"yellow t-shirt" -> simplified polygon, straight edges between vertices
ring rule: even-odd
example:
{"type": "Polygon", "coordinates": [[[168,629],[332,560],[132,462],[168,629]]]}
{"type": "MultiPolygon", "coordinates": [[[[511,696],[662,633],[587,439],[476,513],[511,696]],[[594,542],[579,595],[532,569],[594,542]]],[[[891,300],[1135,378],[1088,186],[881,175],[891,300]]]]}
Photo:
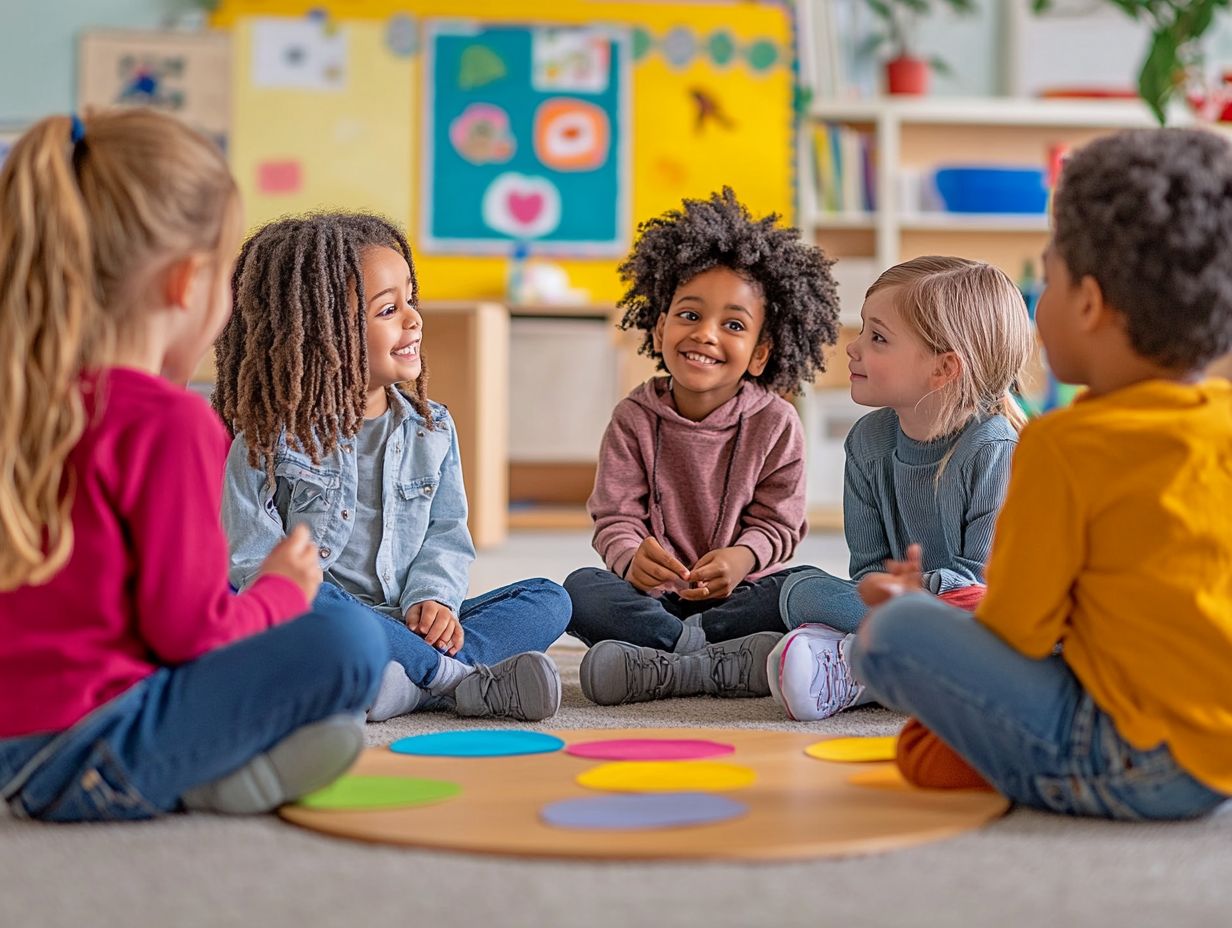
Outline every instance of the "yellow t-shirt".
{"type": "Polygon", "coordinates": [[[988,592],[977,612],[978,619],[1012,646],[1030,657],[1043,658],[1061,640],[1064,659],[1099,707],[1110,715],[1122,737],[1141,750],[1166,742],[1180,766],[1216,791],[1232,794],[1232,383],[1212,380],[1195,386],[1152,380],[1086,400],[1033,422],[1023,432],[1013,461],[1006,501],[999,519],[986,572],[988,592]]]}

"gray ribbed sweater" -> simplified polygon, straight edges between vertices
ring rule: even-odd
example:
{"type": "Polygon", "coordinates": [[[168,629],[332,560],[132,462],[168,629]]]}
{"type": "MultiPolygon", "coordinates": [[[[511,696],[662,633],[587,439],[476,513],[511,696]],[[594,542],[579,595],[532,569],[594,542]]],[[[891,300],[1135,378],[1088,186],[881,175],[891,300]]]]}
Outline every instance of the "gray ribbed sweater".
{"type": "Polygon", "coordinates": [[[984,581],[984,568],[989,553],[994,525],[1005,495],[1012,455],[1018,436],[1006,418],[996,415],[972,419],[959,433],[931,442],[914,441],[902,432],[896,412],[885,407],[860,418],[846,440],[844,527],[850,554],[850,575],[854,581],[869,572],[882,570],[886,559],[902,559],[910,543],[922,544],[926,586],[936,594],[984,581]],[[954,449],[937,480],[938,467],[950,448],[954,449]]]}

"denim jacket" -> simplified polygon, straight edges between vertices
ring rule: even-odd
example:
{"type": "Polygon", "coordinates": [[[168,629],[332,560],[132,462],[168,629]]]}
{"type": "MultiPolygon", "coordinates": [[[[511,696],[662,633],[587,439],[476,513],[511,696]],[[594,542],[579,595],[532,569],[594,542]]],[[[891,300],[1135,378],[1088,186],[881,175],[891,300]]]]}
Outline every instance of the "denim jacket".
{"type": "MultiPolygon", "coordinates": [[[[403,613],[416,603],[435,599],[457,614],[468,588],[469,565],[476,555],[467,525],[467,508],[456,429],[446,407],[434,403],[430,405],[434,427],[431,431],[399,390],[389,390],[394,425],[385,447],[382,494],[382,536],[375,561],[386,603],[398,605],[403,613]]],[[[322,570],[330,570],[350,538],[357,497],[358,468],[352,440],[342,439],[338,448],[315,465],[308,454],[294,451],[281,438],[274,453],[275,486],[268,487],[266,470],[248,465],[248,447],[241,433],[235,437],[227,459],[222,518],[230,548],[230,582],[242,590],[253,582],[266,555],[297,524],[306,524],[318,548],[322,570]]]]}

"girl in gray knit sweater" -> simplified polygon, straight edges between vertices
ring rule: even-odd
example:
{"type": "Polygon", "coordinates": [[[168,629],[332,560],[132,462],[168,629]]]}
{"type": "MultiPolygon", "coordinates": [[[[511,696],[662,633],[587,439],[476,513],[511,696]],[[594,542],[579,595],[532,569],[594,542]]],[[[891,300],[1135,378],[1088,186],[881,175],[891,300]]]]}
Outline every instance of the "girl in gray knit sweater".
{"type": "Polygon", "coordinates": [[[1008,276],[994,266],[961,258],[927,256],[887,269],[866,293],[860,336],[848,346],[852,399],[863,405],[881,407],[858,421],[845,442],[844,529],[850,553],[850,580],[834,577],[816,568],[792,574],[781,590],[780,606],[784,623],[795,630],[783,638],[767,660],[771,692],[792,719],[823,719],[863,700],[863,687],[851,675],[844,651],[866,611],[856,588],[861,580],[884,570],[887,561],[905,559],[912,544],[923,546],[923,581],[933,593],[959,601],[979,597],[994,524],[1006,490],[1011,456],[1025,418],[1011,394],[1032,350],[1031,326],[1022,296],[1008,276]]]}

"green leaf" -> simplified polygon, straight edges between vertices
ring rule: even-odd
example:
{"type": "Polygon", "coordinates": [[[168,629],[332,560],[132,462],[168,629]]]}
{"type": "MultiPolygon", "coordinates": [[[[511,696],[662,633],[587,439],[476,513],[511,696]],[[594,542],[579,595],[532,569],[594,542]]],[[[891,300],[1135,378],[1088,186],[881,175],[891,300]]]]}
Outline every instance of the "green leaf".
{"type": "Polygon", "coordinates": [[[952,76],[954,72],[945,60],[935,56],[928,59],[928,62],[933,72],[943,76],[952,76]]]}
{"type": "Polygon", "coordinates": [[[876,15],[884,20],[889,21],[893,21],[893,14],[886,0],[866,0],[867,4],[876,15]]]}
{"type": "Polygon", "coordinates": [[[1139,94],[1151,109],[1161,126],[1166,124],[1166,107],[1175,91],[1181,70],[1176,39],[1171,31],[1165,29],[1154,32],[1149,52],[1139,75],[1139,94]]]}

